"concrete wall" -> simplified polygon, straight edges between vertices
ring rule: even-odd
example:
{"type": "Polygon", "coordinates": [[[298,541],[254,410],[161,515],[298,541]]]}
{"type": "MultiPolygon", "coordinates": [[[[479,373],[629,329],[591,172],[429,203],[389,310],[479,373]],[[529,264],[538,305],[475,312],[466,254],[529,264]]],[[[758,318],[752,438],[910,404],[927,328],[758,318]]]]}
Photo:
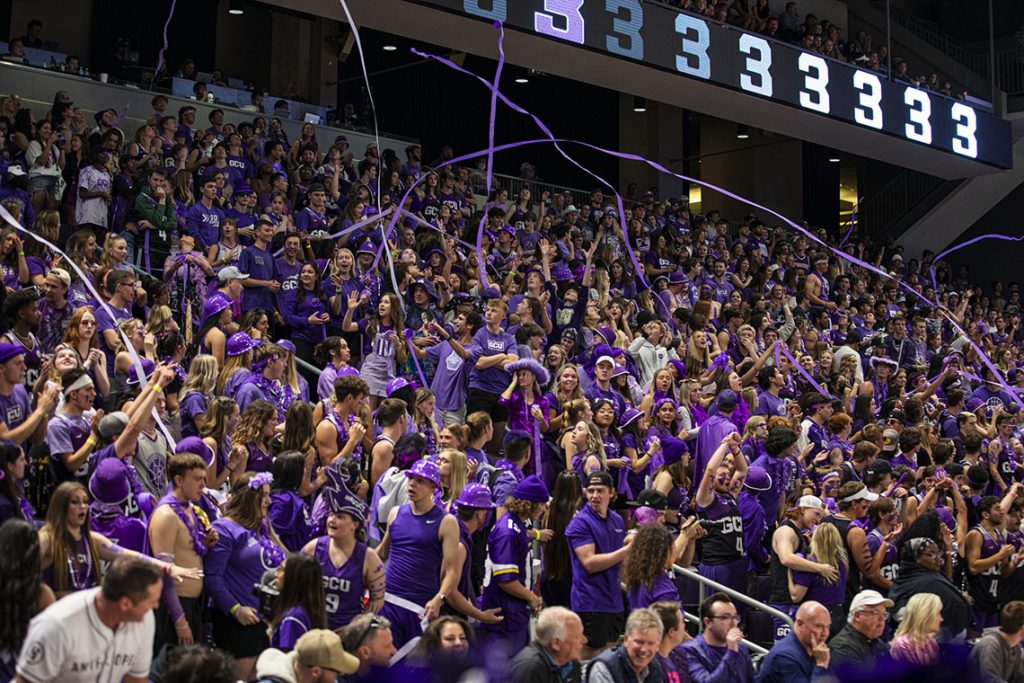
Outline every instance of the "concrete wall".
{"type": "MultiPolygon", "coordinates": [[[[619,100],[619,151],[641,155],[675,171],[681,170],[681,164],[670,161],[687,155],[683,142],[683,112],[680,108],[651,101],[647,101],[647,112],[633,112],[634,97],[620,93],[619,100]]],[[[675,177],[658,172],[649,166],[640,162],[621,160],[619,164],[620,186],[624,188],[631,182],[636,182],[641,192],[652,186],[658,187],[660,197],[679,196],[683,189],[683,183],[675,177]]]]}
{"type": "MultiPolygon", "coordinates": [[[[790,217],[802,217],[804,213],[802,168],[803,164],[802,142],[792,139],[763,133],[751,128],[749,140],[736,139],[737,124],[727,121],[705,117],[700,120],[700,179],[750,199],[790,217]],[[779,169],[787,169],[783,174],[779,169]]],[[[704,188],[702,192],[702,210],[719,209],[724,217],[741,217],[751,212],[759,213],[749,205],[726,197],[718,192],[704,188]]]]}

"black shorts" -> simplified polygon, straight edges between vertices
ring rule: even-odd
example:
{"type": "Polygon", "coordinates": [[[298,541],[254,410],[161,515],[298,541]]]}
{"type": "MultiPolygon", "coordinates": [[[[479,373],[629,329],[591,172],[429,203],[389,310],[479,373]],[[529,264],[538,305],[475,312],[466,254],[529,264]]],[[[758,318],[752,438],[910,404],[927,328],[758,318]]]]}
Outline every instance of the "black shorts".
{"type": "Polygon", "coordinates": [[[211,609],[211,616],[214,640],[217,647],[228,652],[237,659],[256,657],[270,646],[267,634],[267,625],[261,621],[255,625],[247,626],[241,625],[234,616],[227,615],[217,609],[211,609]]]}
{"type": "Polygon", "coordinates": [[[587,638],[588,646],[593,649],[603,648],[607,643],[615,643],[624,632],[625,624],[625,614],[621,612],[610,613],[604,612],[577,612],[582,622],[584,634],[587,638]]]}
{"type": "Polygon", "coordinates": [[[496,423],[500,422],[505,423],[508,419],[508,407],[499,404],[500,394],[493,394],[479,389],[471,388],[468,391],[466,404],[467,416],[474,412],[481,411],[486,412],[491,418],[492,422],[496,423]]]}

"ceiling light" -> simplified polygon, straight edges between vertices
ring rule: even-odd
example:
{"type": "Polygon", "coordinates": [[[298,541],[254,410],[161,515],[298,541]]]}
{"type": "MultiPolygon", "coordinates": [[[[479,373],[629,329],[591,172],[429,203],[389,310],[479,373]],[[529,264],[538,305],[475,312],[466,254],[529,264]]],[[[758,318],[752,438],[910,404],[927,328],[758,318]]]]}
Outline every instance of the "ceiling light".
{"type": "Polygon", "coordinates": [[[529,82],[528,78],[524,76],[521,76],[514,79],[514,82],[518,84],[525,84],[529,82]]]}
{"type": "Polygon", "coordinates": [[[827,159],[831,163],[838,163],[842,160],[837,156],[832,156],[827,159]]]}
{"type": "Polygon", "coordinates": [[[646,112],[646,99],[638,96],[634,96],[633,101],[633,111],[639,113],[646,112]]]}
{"type": "Polygon", "coordinates": [[[394,45],[385,45],[381,48],[385,51],[392,52],[397,50],[397,47],[394,45]]]}
{"type": "Polygon", "coordinates": [[[749,127],[745,124],[737,124],[737,131],[736,135],[737,139],[742,139],[744,140],[750,137],[749,131],[749,127]]]}
{"type": "Polygon", "coordinates": [[[244,5],[243,0],[231,0],[229,8],[228,13],[232,15],[240,15],[244,14],[244,5]]]}

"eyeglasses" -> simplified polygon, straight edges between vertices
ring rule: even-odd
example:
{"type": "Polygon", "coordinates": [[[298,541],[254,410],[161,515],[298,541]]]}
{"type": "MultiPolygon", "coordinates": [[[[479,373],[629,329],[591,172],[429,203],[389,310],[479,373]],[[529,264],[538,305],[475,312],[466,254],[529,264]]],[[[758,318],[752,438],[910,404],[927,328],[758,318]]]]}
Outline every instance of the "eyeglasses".
{"type": "Polygon", "coordinates": [[[741,620],[737,614],[727,615],[712,616],[708,618],[715,620],[719,620],[733,622],[738,622],[741,620]]]}
{"type": "Polygon", "coordinates": [[[881,611],[871,610],[860,610],[862,614],[874,617],[880,617],[884,619],[889,617],[890,613],[886,610],[881,611]]]}
{"type": "Polygon", "coordinates": [[[362,645],[372,632],[373,632],[384,627],[384,623],[381,617],[373,614],[368,623],[360,633],[358,638],[353,645],[353,649],[355,649],[362,645]]]}

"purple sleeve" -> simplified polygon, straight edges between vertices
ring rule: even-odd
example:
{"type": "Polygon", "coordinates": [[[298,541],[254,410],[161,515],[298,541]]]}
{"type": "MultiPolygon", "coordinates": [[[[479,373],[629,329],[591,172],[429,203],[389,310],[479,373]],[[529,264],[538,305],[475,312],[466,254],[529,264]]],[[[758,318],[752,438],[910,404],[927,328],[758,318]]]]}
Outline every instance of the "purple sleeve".
{"type": "Polygon", "coordinates": [[[97,331],[101,332],[108,329],[113,329],[115,326],[111,316],[104,307],[97,307],[95,314],[97,325],[97,331]]]}
{"type": "Polygon", "coordinates": [[[69,429],[65,420],[59,419],[54,419],[48,423],[45,441],[52,455],[69,454],[74,453],[75,450],[72,443],[69,429]]]}
{"type": "MultiPolygon", "coordinates": [[[[429,347],[425,351],[425,355],[432,363],[436,365],[440,363],[441,356],[444,349],[443,348],[447,342],[442,342],[429,347]]],[[[449,349],[451,348],[449,344],[449,349]]]]}
{"type": "Polygon", "coordinates": [[[180,411],[183,424],[187,420],[192,421],[196,415],[203,414],[207,411],[207,402],[205,396],[201,393],[197,391],[191,391],[181,400],[180,411]]]}
{"type": "Polygon", "coordinates": [[[565,534],[571,548],[576,549],[582,546],[590,544],[597,544],[587,525],[577,514],[570,522],[566,529],[565,534]]]}
{"type": "Polygon", "coordinates": [[[798,570],[792,570],[793,577],[793,581],[796,585],[808,587],[812,584],[817,575],[815,573],[798,570]]]}
{"type": "Polygon", "coordinates": [[[498,477],[493,488],[493,500],[498,506],[503,506],[508,497],[512,495],[515,489],[517,482],[512,474],[508,472],[501,472],[498,477]]]}
{"type": "Polygon", "coordinates": [[[507,516],[497,523],[488,538],[488,558],[491,564],[492,580],[499,583],[510,582],[520,579],[515,539],[516,532],[512,527],[512,520],[507,516]]]}
{"type": "Polygon", "coordinates": [[[229,614],[236,601],[229,590],[225,580],[228,562],[234,551],[237,540],[234,534],[234,526],[221,524],[219,519],[214,525],[218,533],[218,541],[213,547],[209,549],[204,557],[204,573],[206,589],[214,606],[225,614],[229,614]]]}

